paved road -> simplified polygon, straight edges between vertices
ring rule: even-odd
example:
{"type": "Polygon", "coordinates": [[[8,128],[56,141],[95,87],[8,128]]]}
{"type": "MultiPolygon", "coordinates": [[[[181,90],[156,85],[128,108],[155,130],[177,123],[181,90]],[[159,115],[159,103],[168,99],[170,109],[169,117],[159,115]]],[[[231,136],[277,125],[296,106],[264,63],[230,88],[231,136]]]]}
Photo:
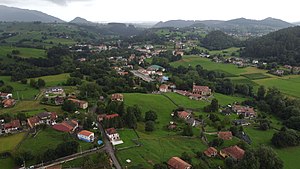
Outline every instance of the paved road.
{"type": "Polygon", "coordinates": [[[147,82],[151,82],[155,80],[150,77],[151,76],[145,75],[135,70],[131,70],[130,72],[131,72],[136,76],[143,79],[143,80],[147,82]]]}

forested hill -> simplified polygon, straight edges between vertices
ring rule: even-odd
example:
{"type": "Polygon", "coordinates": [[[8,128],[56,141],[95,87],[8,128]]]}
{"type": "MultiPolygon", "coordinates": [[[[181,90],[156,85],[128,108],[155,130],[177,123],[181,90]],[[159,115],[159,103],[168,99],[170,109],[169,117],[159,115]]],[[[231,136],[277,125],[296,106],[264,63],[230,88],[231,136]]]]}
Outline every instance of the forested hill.
{"type": "Polygon", "coordinates": [[[210,50],[220,50],[225,49],[236,46],[240,46],[240,41],[228,35],[221,31],[213,31],[206,35],[206,37],[202,40],[201,41],[201,45],[206,48],[210,50]]]}
{"type": "Polygon", "coordinates": [[[245,48],[242,52],[241,55],[245,57],[249,57],[262,59],[271,62],[277,62],[281,64],[288,64],[298,66],[300,65],[300,26],[295,26],[297,27],[293,27],[280,30],[261,37],[259,38],[253,39],[247,42],[245,48]]]}

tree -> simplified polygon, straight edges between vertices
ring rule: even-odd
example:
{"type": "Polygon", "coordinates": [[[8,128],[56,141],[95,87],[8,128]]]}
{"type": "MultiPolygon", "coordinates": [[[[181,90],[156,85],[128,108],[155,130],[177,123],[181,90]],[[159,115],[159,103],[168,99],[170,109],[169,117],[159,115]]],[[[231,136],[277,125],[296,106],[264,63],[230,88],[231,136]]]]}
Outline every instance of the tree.
{"type": "Polygon", "coordinates": [[[14,89],[12,86],[8,85],[4,85],[0,90],[3,92],[8,93],[12,93],[14,89]]]}
{"type": "Polygon", "coordinates": [[[78,149],[79,145],[79,143],[75,141],[67,141],[69,142],[65,142],[60,144],[56,147],[55,151],[57,155],[57,157],[62,157],[70,155],[76,153],[78,149]]]}
{"type": "Polygon", "coordinates": [[[62,110],[69,112],[69,113],[74,112],[77,110],[76,105],[75,103],[69,100],[68,100],[64,101],[64,102],[62,106],[62,110]]]}
{"type": "Polygon", "coordinates": [[[30,79],[30,86],[35,88],[36,87],[36,83],[37,83],[35,79],[30,79]]]}
{"type": "Polygon", "coordinates": [[[186,161],[186,162],[191,164],[192,160],[191,154],[190,156],[187,152],[183,152],[181,155],[181,159],[184,161],[186,161]]]}
{"type": "Polygon", "coordinates": [[[68,86],[72,86],[81,85],[82,83],[81,79],[77,77],[69,77],[66,82],[67,87],[68,86]]]}
{"type": "Polygon", "coordinates": [[[243,158],[240,162],[238,166],[238,168],[243,169],[260,169],[260,163],[258,158],[256,157],[254,152],[252,151],[245,151],[244,157],[243,158]]]}
{"type": "Polygon", "coordinates": [[[258,89],[257,94],[257,99],[259,100],[263,100],[265,98],[266,90],[264,86],[260,86],[258,89]]]}
{"type": "Polygon", "coordinates": [[[182,134],[184,136],[193,136],[193,131],[192,126],[191,126],[187,124],[184,128],[182,134]]]}
{"type": "Polygon", "coordinates": [[[148,120],[152,121],[155,121],[157,119],[157,115],[156,112],[155,112],[151,110],[145,113],[145,121],[150,121],[148,120]]]}
{"type": "Polygon", "coordinates": [[[273,136],[271,140],[273,145],[277,147],[282,148],[292,146],[298,146],[300,143],[300,134],[299,134],[295,131],[291,129],[288,129],[284,127],[278,132],[273,134],[273,136]]]}
{"type": "Polygon", "coordinates": [[[260,165],[260,169],[282,169],[283,167],[283,162],[278,156],[272,148],[264,146],[260,146],[257,150],[256,148],[255,154],[256,158],[259,160],[260,165]]]}
{"type": "Polygon", "coordinates": [[[35,87],[40,88],[46,87],[45,86],[46,84],[44,80],[39,78],[37,82],[37,86],[35,87]]]}
{"type": "Polygon", "coordinates": [[[209,141],[209,146],[214,147],[218,147],[222,145],[223,145],[224,141],[223,139],[217,138],[215,139],[213,139],[210,143],[209,141]]]}
{"type": "Polygon", "coordinates": [[[300,131],[300,116],[293,116],[289,118],[285,123],[287,127],[300,131]]]}
{"type": "Polygon", "coordinates": [[[150,120],[146,122],[145,125],[145,131],[153,131],[155,127],[155,125],[154,121],[150,121],[150,120]]]}
{"type": "Polygon", "coordinates": [[[129,112],[127,112],[123,117],[123,119],[125,123],[129,128],[133,128],[133,129],[137,128],[137,120],[134,114],[135,113],[129,112]]]}
{"type": "Polygon", "coordinates": [[[217,112],[219,108],[218,100],[214,98],[211,103],[211,107],[210,107],[212,112],[217,112]]]}

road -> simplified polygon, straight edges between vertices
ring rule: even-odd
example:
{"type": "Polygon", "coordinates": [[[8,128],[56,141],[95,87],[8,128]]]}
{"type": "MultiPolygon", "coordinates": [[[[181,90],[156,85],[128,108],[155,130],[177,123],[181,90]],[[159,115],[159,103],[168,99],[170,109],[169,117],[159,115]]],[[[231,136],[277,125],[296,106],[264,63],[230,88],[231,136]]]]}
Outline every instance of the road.
{"type": "MultiPolygon", "coordinates": [[[[105,133],[105,131],[102,125],[100,124],[102,123],[96,122],[98,123],[98,127],[102,135],[102,137],[104,144],[104,145],[107,155],[108,153],[116,169],[122,169],[122,168],[115,154],[115,150],[114,150],[113,146],[105,133]]],[[[96,110],[96,106],[92,107],[89,111],[91,113],[95,114],[96,110]]]]}
{"type": "Polygon", "coordinates": [[[145,75],[135,70],[131,70],[130,72],[134,74],[136,76],[142,79],[147,82],[151,82],[155,80],[150,77],[151,76],[145,75]]]}

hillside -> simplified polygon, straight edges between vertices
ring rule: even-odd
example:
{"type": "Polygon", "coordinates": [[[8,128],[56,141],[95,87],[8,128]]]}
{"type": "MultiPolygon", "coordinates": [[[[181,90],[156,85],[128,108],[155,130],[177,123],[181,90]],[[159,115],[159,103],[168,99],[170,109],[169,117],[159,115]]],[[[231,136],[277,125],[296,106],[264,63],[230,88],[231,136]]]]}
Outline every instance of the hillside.
{"type": "Polygon", "coordinates": [[[0,21],[11,22],[16,22],[14,21],[21,22],[31,22],[38,21],[46,23],[55,23],[53,22],[63,23],[64,21],[60,19],[49,15],[39,11],[23,9],[13,7],[9,7],[1,5],[0,6],[0,21]]]}
{"type": "Polygon", "coordinates": [[[270,62],[277,62],[283,64],[298,65],[299,67],[300,63],[300,28],[298,25],[297,27],[293,27],[280,30],[261,37],[259,38],[254,39],[248,42],[247,43],[245,48],[242,52],[241,55],[245,57],[250,57],[262,59],[266,60],[270,62]]]}
{"type": "Polygon", "coordinates": [[[213,31],[208,34],[207,35],[202,41],[201,39],[201,45],[206,48],[210,50],[219,50],[226,49],[231,47],[238,46],[239,45],[239,41],[221,31],[213,31]]]}
{"type": "Polygon", "coordinates": [[[80,17],[77,17],[75,18],[68,23],[78,24],[93,25],[94,25],[96,24],[85,19],[80,17]]]}

